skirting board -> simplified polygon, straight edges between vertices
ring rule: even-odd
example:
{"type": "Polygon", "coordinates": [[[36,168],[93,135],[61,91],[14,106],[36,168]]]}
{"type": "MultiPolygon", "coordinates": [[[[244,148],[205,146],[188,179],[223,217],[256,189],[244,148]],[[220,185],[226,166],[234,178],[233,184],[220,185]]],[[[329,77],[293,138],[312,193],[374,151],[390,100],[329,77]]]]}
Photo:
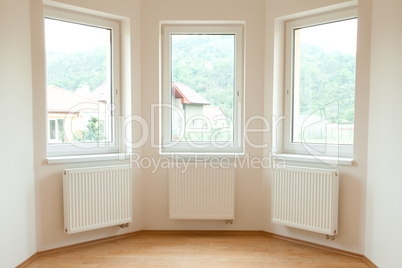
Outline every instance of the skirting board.
{"type": "Polygon", "coordinates": [[[17,266],[16,267],[16,268],[23,267],[24,267],[32,262],[38,257],[38,253],[35,253],[23,262],[17,266]]]}
{"type": "Polygon", "coordinates": [[[375,264],[370,260],[370,259],[365,256],[364,255],[363,261],[367,262],[365,263],[367,264],[372,268],[380,268],[375,264]]]}
{"type": "Polygon", "coordinates": [[[38,252],[34,254],[22,263],[15,267],[20,268],[25,267],[32,262],[38,257],[58,252],[60,252],[78,248],[96,244],[115,240],[137,235],[146,233],[149,234],[184,234],[193,235],[198,234],[209,235],[219,234],[232,235],[242,235],[259,234],[287,241],[312,247],[332,252],[351,257],[363,260],[364,262],[372,268],[380,268],[371,261],[371,260],[364,255],[355,253],[348,251],[326,246],[315,243],[310,242],[263,231],[213,231],[191,230],[141,230],[142,231],[137,231],[120,235],[108,237],[76,244],[70,245],[48,250],[38,252]]]}
{"type": "Polygon", "coordinates": [[[41,256],[47,255],[51,254],[65,251],[78,248],[105,242],[116,240],[132,236],[137,235],[142,233],[142,231],[135,231],[137,232],[132,232],[124,234],[113,236],[98,239],[89,241],[65,246],[47,250],[41,251],[38,252],[34,254],[22,263],[16,266],[16,268],[21,268],[25,267],[37,258],[41,256]]]}
{"type": "Polygon", "coordinates": [[[263,233],[268,236],[295,243],[304,245],[324,250],[332,252],[351,257],[363,260],[367,264],[372,268],[380,268],[374,264],[371,260],[364,255],[348,251],[319,244],[289,237],[263,231],[262,233],[263,233]]]}

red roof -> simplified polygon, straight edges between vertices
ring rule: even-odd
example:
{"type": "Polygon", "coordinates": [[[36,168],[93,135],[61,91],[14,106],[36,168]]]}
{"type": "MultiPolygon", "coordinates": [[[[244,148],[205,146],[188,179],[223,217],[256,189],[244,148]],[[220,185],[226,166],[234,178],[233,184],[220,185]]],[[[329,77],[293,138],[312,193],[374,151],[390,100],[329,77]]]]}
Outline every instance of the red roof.
{"type": "Polygon", "coordinates": [[[48,86],[47,91],[47,106],[48,112],[53,113],[74,113],[82,111],[84,109],[88,109],[93,110],[94,104],[102,106],[97,108],[101,109],[106,107],[104,103],[98,103],[98,101],[80,95],[74,92],[63,89],[53,86],[48,86]]]}
{"type": "Polygon", "coordinates": [[[181,103],[185,104],[204,105],[208,105],[210,104],[206,99],[196,92],[191,88],[185,84],[172,82],[172,93],[175,97],[176,98],[181,98],[181,103]]]}

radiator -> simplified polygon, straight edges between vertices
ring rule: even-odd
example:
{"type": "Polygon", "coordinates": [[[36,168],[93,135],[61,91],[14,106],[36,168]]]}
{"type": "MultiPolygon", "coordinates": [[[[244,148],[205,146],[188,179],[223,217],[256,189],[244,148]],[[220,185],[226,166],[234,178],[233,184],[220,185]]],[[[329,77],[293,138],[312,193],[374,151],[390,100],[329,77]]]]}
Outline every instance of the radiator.
{"type": "Polygon", "coordinates": [[[216,164],[206,165],[200,164],[180,165],[172,164],[169,170],[169,215],[171,219],[191,219],[214,220],[233,220],[235,209],[235,164],[216,164]]]}
{"type": "Polygon", "coordinates": [[[87,168],[68,169],[64,170],[63,183],[64,211],[64,220],[65,232],[69,234],[117,225],[122,225],[132,221],[132,191],[129,165],[119,165],[117,166],[111,166],[87,168]]]}
{"type": "Polygon", "coordinates": [[[339,180],[338,171],[334,170],[315,169],[294,167],[288,167],[285,169],[274,169],[272,199],[272,222],[278,224],[320,233],[332,236],[338,234],[338,196],[339,180]]]}

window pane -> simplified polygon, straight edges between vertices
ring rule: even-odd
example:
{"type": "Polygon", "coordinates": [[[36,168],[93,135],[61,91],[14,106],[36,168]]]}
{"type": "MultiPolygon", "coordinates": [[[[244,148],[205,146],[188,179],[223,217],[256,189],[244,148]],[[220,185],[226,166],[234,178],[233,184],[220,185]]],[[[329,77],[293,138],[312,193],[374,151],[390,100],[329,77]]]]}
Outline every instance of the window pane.
{"type": "Polygon", "coordinates": [[[214,141],[222,142],[233,141],[234,94],[235,82],[235,36],[231,34],[224,35],[220,34],[172,34],[171,39],[171,70],[172,92],[171,102],[172,106],[171,121],[172,141],[203,141],[207,142],[214,141]]]}
{"type": "Polygon", "coordinates": [[[64,123],[64,119],[58,119],[57,121],[58,137],[57,135],[58,139],[59,144],[60,143],[64,143],[65,141],[64,123]]]}
{"type": "Polygon", "coordinates": [[[49,139],[51,140],[55,140],[56,138],[56,121],[54,120],[49,120],[49,139]]]}
{"type": "Polygon", "coordinates": [[[324,143],[331,144],[343,144],[348,145],[353,144],[354,130],[355,77],[356,51],[357,19],[350,19],[341,21],[302,28],[294,30],[293,101],[293,115],[292,142],[324,143]]]}
{"type": "Polygon", "coordinates": [[[45,18],[46,47],[47,85],[47,97],[48,117],[58,119],[58,137],[56,143],[107,142],[113,141],[112,134],[112,124],[111,120],[112,112],[110,108],[112,103],[111,92],[111,30],[53,19],[45,18]],[[100,125],[99,121],[105,122],[100,125]]]}

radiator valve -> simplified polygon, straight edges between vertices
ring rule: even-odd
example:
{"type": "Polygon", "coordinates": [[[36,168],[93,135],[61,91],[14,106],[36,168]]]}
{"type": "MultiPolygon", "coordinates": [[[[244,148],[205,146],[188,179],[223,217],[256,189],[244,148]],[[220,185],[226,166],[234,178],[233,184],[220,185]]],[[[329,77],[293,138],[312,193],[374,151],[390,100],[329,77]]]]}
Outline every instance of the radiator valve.
{"type": "Polygon", "coordinates": [[[233,220],[225,220],[225,223],[227,224],[231,223],[229,224],[233,224],[233,220]]]}
{"type": "Polygon", "coordinates": [[[128,228],[129,227],[129,223],[124,223],[126,224],[122,224],[121,223],[120,228],[128,228]]]}
{"type": "Polygon", "coordinates": [[[335,236],[333,235],[326,235],[326,239],[329,240],[333,241],[334,239],[335,241],[335,236]]]}

